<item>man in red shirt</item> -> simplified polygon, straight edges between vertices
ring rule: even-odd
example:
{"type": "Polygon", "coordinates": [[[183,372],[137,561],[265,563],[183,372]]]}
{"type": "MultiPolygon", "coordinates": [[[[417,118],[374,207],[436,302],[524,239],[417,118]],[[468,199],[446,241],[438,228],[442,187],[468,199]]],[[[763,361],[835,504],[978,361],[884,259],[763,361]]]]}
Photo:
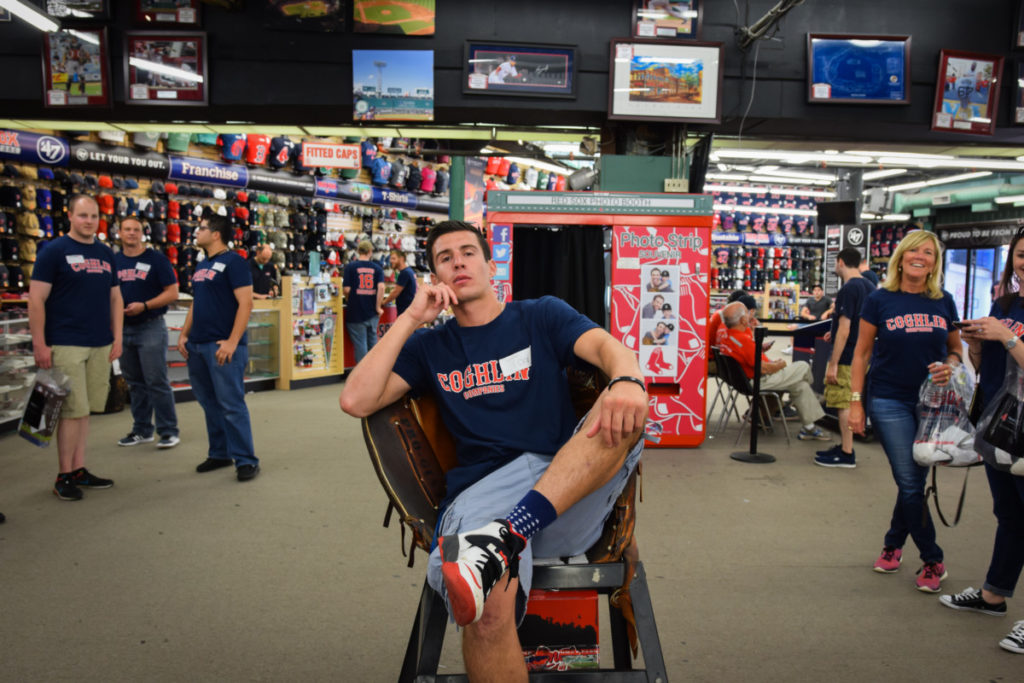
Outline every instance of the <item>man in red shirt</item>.
{"type": "MultiPolygon", "coordinates": [[[[798,434],[799,439],[827,440],[831,438],[815,425],[816,421],[824,416],[824,411],[810,385],[813,378],[809,364],[805,360],[790,364],[783,360],[773,361],[762,353],[762,368],[761,390],[789,392],[792,404],[796,409],[803,426],[798,434]]],[[[718,332],[717,341],[722,353],[738,360],[747,377],[753,379],[756,353],[755,343],[748,320],[748,310],[742,302],[738,301],[727,305],[721,312],[723,325],[718,332]]]]}

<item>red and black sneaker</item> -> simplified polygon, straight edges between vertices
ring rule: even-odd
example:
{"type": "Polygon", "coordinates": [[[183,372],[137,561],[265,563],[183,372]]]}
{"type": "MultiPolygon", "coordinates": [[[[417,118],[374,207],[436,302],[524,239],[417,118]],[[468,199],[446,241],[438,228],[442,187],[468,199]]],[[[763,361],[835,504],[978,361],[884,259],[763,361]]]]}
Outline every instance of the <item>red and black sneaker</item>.
{"type": "Polygon", "coordinates": [[[509,580],[518,576],[519,555],[525,547],[526,539],[514,531],[506,520],[496,520],[484,527],[462,534],[445,536],[440,539],[443,575],[454,619],[460,627],[476,622],[482,615],[485,602],[492,589],[501,577],[508,571],[509,580]]]}

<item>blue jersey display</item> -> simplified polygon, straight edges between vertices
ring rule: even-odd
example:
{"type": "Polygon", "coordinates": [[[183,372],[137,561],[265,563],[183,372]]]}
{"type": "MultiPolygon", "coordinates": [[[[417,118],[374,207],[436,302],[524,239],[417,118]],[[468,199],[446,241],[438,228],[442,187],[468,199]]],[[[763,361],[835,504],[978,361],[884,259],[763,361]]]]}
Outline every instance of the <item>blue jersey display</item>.
{"type": "Polygon", "coordinates": [[[377,185],[386,185],[392,173],[392,164],[386,158],[381,156],[373,160],[371,167],[372,182],[377,185]]]}
{"type": "Polygon", "coordinates": [[[417,282],[415,274],[411,267],[406,267],[398,273],[396,280],[396,285],[403,288],[399,295],[395,299],[396,308],[399,315],[406,310],[413,300],[417,290],[417,282]]]}
{"type": "MultiPolygon", "coordinates": [[[[167,257],[148,247],[140,256],[129,257],[120,252],[115,254],[115,263],[125,306],[133,302],[144,302],[159,296],[167,286],[177,283],[176,275],[167,257]]],[[[161,306],[133,316],[125,316],[124,321],[127,325],[139,324],[165,314],[168,306],[161,306]]]]}
{"type": "Polygon", "coordinates": [[[941,299],[929,299],[925,295],[877,289],[867,297],[861,313],[863,320],[877,327],[877,336],[872,356],[869,377],[871,396],[916,402],[922,384],[928,375],[927,366],[934,362],[944,362],[947,357],[947,338],[952,322],[959,319],[951,294],[944,291],[941,299]]]}
{"type": "MultiPolygon", "coordinates": [[[[1016,362],[1007,358],[1008,355],[1002,343],[998,341],[987,340],[983,342],[978,384],[982,408],[998,393],[1006,377],[1008,363],[1016,362]]],[[[1011,300],[1001,299],[994,302],[989,315],[999,320],[1018,337],[1024,336],[1024,298],[1016,296],[1011,300]],[[1008,304],[1008,310],[1004,311],[1002,304],[1008,304]]]]}
{"type": "Polygon", "coordinates": [[[344,315],[346,322],[351,323],[362,322],[368,320],[377,314],[377,295],[378,287],[384,280],[384,272],[380,265],[374,261],[357,259],[346,264],[343,273],[343,287],[349,288],[344,315]]]}
{"type": "Polygon", "coordinates": [[[849,335],[838,362],[841,365],[848,365],[852,363],[853,354],[859,334],[859,326],[862,308],[865,300],[876,287],[864,277],[852,277],[841,288],[837,294],[835,301],[835,310],[832,318],[831,337],[834,341],[838,329],[839,317],[844,316],[850,319],[849,335]]]}
{"type": "Polygon", "coordinates": [[[418,331],[406,342],[393,369],[419,394],[431,393],[437,398],[444,423],[455,438],[458,465],[447,473],[448,500],[472,483],[527,451],[553,455],[570,438],[575,420],[564,369],[578,361],[572,348],[581,335],[597,326],[560,299],[548,296],[540,299],[508,302],[503,312],[492,322],[478,327],[460,327],[453,318],[442,326],[418,331]]]}
{"type": "Polygon", "coordinates": [[[110,299],[112,288],[118,285],[114,253],[109,247],[98,241],[88,244],[80,243],[66,235],[54,240],[38,252],[31,279],[51,284],[51,290],[45,304],[45,340],[47,345],[62,345],[92,347],[101,347],[113,342],[110,299]]]}
{"type": "MultiPolygon", "coordinates": [[[[192,279],[193,307],[192,327],[189,333],[189,342],[206,343],[229,339],[238,308],[235,289],[253,285],[250,270],[245,260],[235,252],[228,250],[213,257],[209,257],[197,265],[192,279]]],[[[243,333],[238,345],[247,345],[247,333],[243,333]]]]}

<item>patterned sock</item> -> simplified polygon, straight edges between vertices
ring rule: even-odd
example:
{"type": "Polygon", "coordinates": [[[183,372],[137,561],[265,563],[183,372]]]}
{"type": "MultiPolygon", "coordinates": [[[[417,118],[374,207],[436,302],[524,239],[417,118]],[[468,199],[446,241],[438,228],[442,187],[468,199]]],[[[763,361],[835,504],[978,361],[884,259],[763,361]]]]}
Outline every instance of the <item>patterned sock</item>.
{"type": "Polygon", "coordinates": [[[524,538],[529,539],[539,531],[553,522],[557,517],[557,512],[547,498],[535,490],[530,490],[516,505],[506,519],[517,533],[521,534],[524,538]]]}

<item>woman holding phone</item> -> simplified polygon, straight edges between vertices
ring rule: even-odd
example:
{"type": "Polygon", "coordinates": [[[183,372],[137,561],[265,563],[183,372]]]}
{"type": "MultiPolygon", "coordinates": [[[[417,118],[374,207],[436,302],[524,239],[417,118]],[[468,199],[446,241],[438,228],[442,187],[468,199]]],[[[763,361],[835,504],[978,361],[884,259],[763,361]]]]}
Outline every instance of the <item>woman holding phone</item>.
{"type": "MultiPolygon", "coordinates": [[[[997,291],[1004,294],[993,302],[989,317],[963,321],[962,333],[968,344],[969,359],[980,375],[975,402],[980,402],[982,409],[996,396],[1007,373],[1008,363],[1014,362],[1024,368],[1024,344],[1019,339],[1024,330],[1024,227],[1011,240],[1007,261],[997,291]]],[[[970,587],[955,595],[942,595],[939,600],[944,606],[959,610],[977,612],[994,616],[1004,616],[1007,612],[1006,598],[1012,597],[1024,564],[1024,478],[994,468],[986,463],[985,469],[993,499],[993,510],[997,520],[997,531],[988,571],[981,590],[970,587]]],[[[1024,655],[1024,621],[1017,621],[1010,633],[999,644],[1001,648],[1024,655]]]]}
{"type": "Polygon", "coordinates": [[[913,459],[912,449],[918,425],[917,406],[920,387],[927,378],[941,386],[949,381],[953,365],[961,361],[961,334],[952,325],[959,318],[951,295],[942,289],[942,247],[937,237],[932,233],[920,229],[907,234],[891,255],[886,280],[867,298],[862,309],[858,339],[851,366],[851,394],[849,429],[864,435],[866,410],[861,395],[868,392],[867,414],[887,456],[898,491],[889,528],[884,537],[883,549],[873,568],[876,572],[890,574],[899,570],[903,548],[908,535],[915,541],[923,564],[917,573],[916,587],[923,592],[938,592],[946,573],[942,548],[936,543],[936,531],[925,502],[926,467],[919,466],[913,459]]]}

